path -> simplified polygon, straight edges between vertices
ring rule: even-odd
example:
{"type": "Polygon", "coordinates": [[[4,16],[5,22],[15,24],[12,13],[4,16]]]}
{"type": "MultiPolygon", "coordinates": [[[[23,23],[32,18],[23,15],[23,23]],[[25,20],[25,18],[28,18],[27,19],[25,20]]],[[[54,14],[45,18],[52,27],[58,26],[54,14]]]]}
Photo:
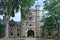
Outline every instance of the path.
{"type": "Polygon", "coordinates": [[[32,38],[28,37],[30,38],[25,38],[25,40],[36,40],[36,38],[32,38]]]}

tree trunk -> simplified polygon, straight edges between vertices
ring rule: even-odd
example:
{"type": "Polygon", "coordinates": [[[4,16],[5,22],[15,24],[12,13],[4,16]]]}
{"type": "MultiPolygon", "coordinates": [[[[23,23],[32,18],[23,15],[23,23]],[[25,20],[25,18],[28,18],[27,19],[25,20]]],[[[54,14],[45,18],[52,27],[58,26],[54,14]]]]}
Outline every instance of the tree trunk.
{"type": "Polygon", "coordinates": [[[9,12],[10,14],[10,12],[7,6],[4,10],[5,16],[4,20],[5,19],[4,23],[5,21],[5,38],[8,39],[9,37],[9,26],[10,16],[9,12]]]}
{"type": "Polygon", "coordinates": [[[9,38],[9,20],[10,18],[8,14],[6,17],[6,25],[5,34],[5,38],[9,38]]]}

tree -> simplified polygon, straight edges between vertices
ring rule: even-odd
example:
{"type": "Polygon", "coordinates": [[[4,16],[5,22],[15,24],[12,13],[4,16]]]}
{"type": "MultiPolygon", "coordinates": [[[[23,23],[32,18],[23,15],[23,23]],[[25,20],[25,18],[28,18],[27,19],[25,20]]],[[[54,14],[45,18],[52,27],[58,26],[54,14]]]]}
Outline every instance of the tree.
{"type": "Polygon", "coordinates": [[[56,25],[54,19],[53,20],[52,16],[48,16],[50,17],[46,17],[44,23],[45,24],[40,27],[45,31],[47,31],[50,35],[53,31],[57,31],[54,29],[56,29],[56,25]]]}
{"type": "Polygon", "coordinates": [[[9,24],[10,16],[14,16],[14,12],[15,14],[14,10],[16,9],[16,11],[19,7],[17,6],[19,6],[17,2],[19,1],[15,0],[1,0],[0,5],[0,6],[2,9],[3,13],[0,13],[3,15],[4,14],[6,20],[5,21],[6,28],[5,31],[6,29],[5,33],[5,37],[8,38],[9,33],[9,29],[7,28],[9,28],[9,24]]]}
{"type": "Polygon", "coordinates": [[[10,16],[14,16],[15,12],[19,12],[18,11],[20,7],[21,16],[23,20],[24,19],[26,18],[26,14],[27,14],[31,6],[34,4],[35,0],[29,0],[31,1],[27,0],[1,0],[0,3],[1,8],[3,9],[3,13],[1,13],[5,15],[5,20],[6,18],[5,22],[6,26],[6,34],[5,32],[6,36],[4,37],[8,38],[9,30],[8,31],[9,25],[10,16]]]}
{"type": "Polygon", "coordinates": [[[3,24],[1,22],[2,20],[0,18],[0,38],[2,38],[4,34],[4,30],[5,32],[4,28],[5,28],[3,24]]]}
{"type": "Polygon", "coordinates": [[[0,38],[3,37],[4,33],[4,25],[2,24],[0,24],[0,38]]]}
{"type": "Polygon", "coordinates": [[[57,21],[60,21],[60,16],[59,18],[60,13],[59,9],[60,10],[59,6],[60,7],[59,3],[60,5],[60,0],[47,0],[45,1],[44,2],[44,8],[47,12],[48,11],[49,16],[53,16],[52,17],[55,22],[56,26],[58,29],[57,28],[58,32],[58,38],[60,38],[59,25],[58,26],[59,22],[57,21]]]}

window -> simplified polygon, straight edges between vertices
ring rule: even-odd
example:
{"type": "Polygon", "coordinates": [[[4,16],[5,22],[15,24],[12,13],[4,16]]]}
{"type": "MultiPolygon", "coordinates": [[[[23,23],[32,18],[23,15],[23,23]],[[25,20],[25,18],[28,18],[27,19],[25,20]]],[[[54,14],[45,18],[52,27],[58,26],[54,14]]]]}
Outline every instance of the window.
{"type": "Polygon", "coordinates": [[[51,36],[51,33],[49,33],[49,36],[51,36]]]}
{"type": "Polygon", "coordinates": [[[32,17],[29,17],[29,20],[32,20],[32,17]]]}
{"type": "Polygon", "coordinates": [[[54,35],[57,36],[57,33],[54,35]]]}
{"type": "Polygon", "coordinates": [[[19,31],[19,29],[16,30],[19,31]]]}
{"type": "Polygon", "coordinates": [[[13,27],[9,29],[11,30],[9,31],[13,31],[13,27]]]}
{"type": "Polygon", "coordinates": [[[14,26],[14,24],[10,24],[10,26],[14,26]]]}
{"type": "Polygon", "coordinates": [[[13,35],[13,33],[12,31],[10,35],[13,35]]]}
{"type": "Polygon", "coordinates": [[[32,26],[32,24],[28,25],[31,26],[32,26]]]}
{"type": "Polygon", "coordinates": [[[17,33],[17,36],[19,36],[19,33],[17,33]]]}

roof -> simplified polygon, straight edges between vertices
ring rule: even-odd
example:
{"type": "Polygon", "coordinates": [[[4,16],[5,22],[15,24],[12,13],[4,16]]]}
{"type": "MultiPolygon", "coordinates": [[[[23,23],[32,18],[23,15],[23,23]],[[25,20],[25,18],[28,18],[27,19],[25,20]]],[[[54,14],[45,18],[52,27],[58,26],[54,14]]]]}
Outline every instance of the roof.
{"type": "Polygon", "coordinates": [[[13,22],[19,26],[21,25],[21,22],[19,21],[14,21],[13,19],[9,21],[12,22],[13,22]]]}
{"type": "Polygon", "coordinates": [[[39,6],[40,8],[40,5],[36,5],[35,7],[39,6]]]}
{"type": "Polygon", "coordinates": [[[16,24],[21,25],[21,22],[20,21],[16,21],[16,24]]]}

